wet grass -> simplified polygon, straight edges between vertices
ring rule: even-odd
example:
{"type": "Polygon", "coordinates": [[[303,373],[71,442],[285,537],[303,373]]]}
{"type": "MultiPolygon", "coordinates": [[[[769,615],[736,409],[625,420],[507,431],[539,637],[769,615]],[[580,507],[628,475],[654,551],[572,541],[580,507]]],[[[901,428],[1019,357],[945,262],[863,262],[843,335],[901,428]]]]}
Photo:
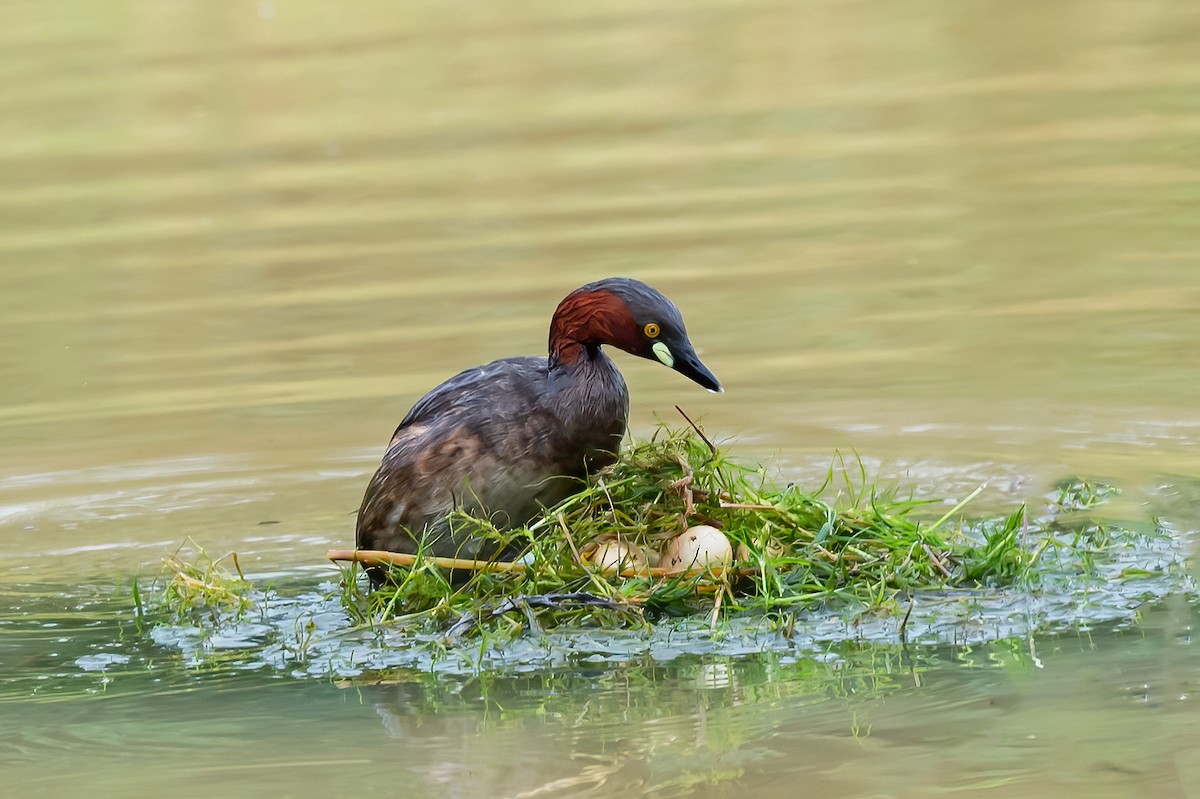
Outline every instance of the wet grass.
{"type": "Polygon", "coordinates": [[[1111,485],[1074,478],[1061,482],[1033,515],[1022,504],[994,517],[969,512],[982,487],[958,501],[916,499],[873,484],[858,460],[837,458],[815,491],[772,479],[763,467],[740,464],[697,429],[662,429],[652,439],[629,442],[619,462],[523,529],[498,530],[482,519],[459,515],[455,521],[520,553],[519,566],[497,564],[456,581],[433,558],[418,554],[411,566],[393,568],[391,585],[372,592],[359,566],[349,564],[317,590],[290,597],[246,580],[233,553],[216,559],[193,547],[194,558],[175,552],[153,591],[136,597],[140,615],[159,622],[152,633],[200,657],[228,643],[257,651],[266,663],[296,664],[341,675],[406,663],[421,669],[470,672],[491,665],[600,656],[612,651],[648,652],[745,650],[844,640],[951,642],[994,640],[1051,625],[1128,617],[1142,601],[1193,589],[1181,536],[1162,523],[1114,523],[1097,519],[1094,509],[1117,492],[1111,485]],[[697,523],[720,528],[738,554],[729,568],[667,574],[664,569],[609,574],[591,562],[591,551],[611,538],[653,550],[697,523]]]}
{"type": "MultiPolygon", "coordinates": [[[[663,427],[650,439],[631,441],[618,462],[525,528],[500,531],[486,520],[459,514],[453,522],[521,554],[518,565],[461,572],[457,581],[432,558],[418,553],[411,566],[391,567],[390,585],[372,592],[356,564],[344,567],[336,595],[354,630],[386,628],[424,637],[451,648],[461,638],[480,635],[501,642],[555,628],[650,628],[670,618],[701,619],[716,634],[732,619],[753,617],[788,634],[805,613],[895,616],[903,637],[914,597],[931,591],[943,596],[1002,589],[1029,591],[1054,583],[1059,589],[1100,579],[1107,553],[1136,533],[1092,523],[1083,513],[1117,492],[1112,486],[1073,478],[1060,484],[1049,504],[1053,515],[1031,521],[1024,504],[997,518],[967,519],[967,507],[983,487],[942,512],[950,502],[921,500],[873,485],[859,461],[837,458],[815,491],[770,479],[765,468],[737,463],[698,428],[671,430],[663,427]],[[721,529],[737,554],[731,568],[664,574],[662,569],[605,573],[589,557],[599,544],[615,539],[653,552],[687,528],[700,523],[721,529]]],[[[252,607],[250,585],[237,567],[236,554],[214,560],[201,551],[193,562],[176,555],[167,559],[164,601],[173,618],[238,617],[252,607]]],[[[1134,562],[1116,576],[1154,575],[1153,569],[1134,562]]]]}
{"type": "Polygon", "coordinates": [[[464,585],[454,586],[432,561],[421,557],[410,567],[392,569],[392,586],[364,596],[352,572],[346,575],[347,601],[364,618],[409,618],[432,615],[446,619],[518,597],[585,592],[642,610],[645,619],[694,614],[769,613],[831,605],[880,608],[911,592],[935,588],[1007,585],[1023,577],[1040,554],[1020,540],[1027,521],[1024,506],[999,520],[964,526],[958,517],[975,493],[940,516],[933,515],[934,502],[901,496],[871,485],[859,462],[839,459],[815,492],[772,481],[763,468],[738,464],[696,430],[661,430],[650,440],[632,442],[617,464],[527,527],[501,532],[483,520],[462,515],[454,522],[522,553],[523,569],[479,571],[464,585]],[[688,527],[701,524],[722,529],[737,554],[732,569],[684,574],[605,575],[588,557],[599,543],[615,539],[655,552],[688,527]]]}
{"type": "MultiPolygon", "coordinates": [[[[189,539],[175,552],[163,558],[163,569],[156,584],[160,590],[157,609],[166,611],[177,620],[186,621],[205,616],[214,621],[230,616],[241,617],[254,607],[253,587],[242,572],[236,551],[214,559],[203,547],[189,539]]],[[[133,584],[133,599],[140,625],[148,612],[136,580],[133,584]]]]}

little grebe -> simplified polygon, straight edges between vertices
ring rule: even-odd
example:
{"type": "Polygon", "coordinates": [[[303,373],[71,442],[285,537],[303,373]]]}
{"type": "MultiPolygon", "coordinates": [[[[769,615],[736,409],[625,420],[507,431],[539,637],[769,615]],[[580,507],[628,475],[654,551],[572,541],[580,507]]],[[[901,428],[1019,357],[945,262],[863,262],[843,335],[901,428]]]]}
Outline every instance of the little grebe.
{"type": "MultiPolygon", "coordinates": [[[[677,308],[657,290],[630,278],[610,278],[587,284],[568,295],[556,308],[549,330],[549,357],[509,357],[462,372],[429,392],[408,412],[393,435],[383,461],[370,482],[357,517],[357,548],[414,553],[422,539],[430,555],[484,560],[501,554],[496,545],[467,531],[452,529],[449,516],[456,507],[486,516],[501,528],[529,523],[543,507],[550,507],[578,489],[586,476],[614,462],[626,428],[629,400],[624,379],[600,346],[609,344],[638,356],[659,361],[713,392],[722,390],[718,381],[697,357],[677,308]]],[[[383,576],[379,569],[370,569],[372,582],[378,583],[383,576]]]]}

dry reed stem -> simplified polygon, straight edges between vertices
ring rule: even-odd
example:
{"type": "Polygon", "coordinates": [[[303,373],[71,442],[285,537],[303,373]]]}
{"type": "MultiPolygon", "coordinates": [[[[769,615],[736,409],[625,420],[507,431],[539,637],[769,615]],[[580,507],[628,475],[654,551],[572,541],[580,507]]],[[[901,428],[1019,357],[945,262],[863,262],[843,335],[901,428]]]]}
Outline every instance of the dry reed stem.
{"type": "Polygon", "coordinates": [[[190,587],[215,593],[219,593],[230,594],[229,589],[199,580],[177,572],[172,578],[174,581],[190,587]]]}
{"type": "Polygon", "coordinates": [[[687,422],[700,438],[707,446],[714,457],[718,455],[718,449],[714,443],[710,440],[696,422],[693,421],[682,409],[679,405],[675,405],[675,408],[687,422]]]}
{"type": "Polygon", "coordinates": [[[724,590],[719,590],[716,595],[710,619],[710,632],[715,633],[717,629],[717,625],[720,617],[720,610],[722,605],[722,601],[725,593],[724,590]]]}
{"type": "MultiPolygon", "coordinates": [[[[377,550],[329,550],[326,556],[328,560],[336,562],[356,562],[368,565],[412,566],[419,560],[446,569],[484,571],[523,572],[528,568],[525,563],[508,561],[486,561],[418,555],[377,550]]],[[[718,577],[727,574],[750,576],[758,573],[757,568],[749,567],[736,568],[732,567],[726,568],[721,567],[686,569],[663,567],[652,567],[644,569],[624,569],[618,575],[622,577],[691,577],[707,575],[718,577]]]]}
{"type": "Polygon", "coordinates": [[[932,563],[948,578],[952,578],[952,576],[948,569],[944,566],[940,559],[927,544],[922,543],[922,547],[931,560],[932,563]]]}
{"type": "Polygon", "coordinates": [[[420,561],[426,562],[442,568],[460,570],[516,572],[523,572],[526,568],[526,564],[520,562],[500,561],[489,561],[431,556],[420,556],[412,554],[377,550],[328,550],[326,557],[332,561],[341,561],[356,562],[368,565],[382,565],[411,566],[420,561]]]}

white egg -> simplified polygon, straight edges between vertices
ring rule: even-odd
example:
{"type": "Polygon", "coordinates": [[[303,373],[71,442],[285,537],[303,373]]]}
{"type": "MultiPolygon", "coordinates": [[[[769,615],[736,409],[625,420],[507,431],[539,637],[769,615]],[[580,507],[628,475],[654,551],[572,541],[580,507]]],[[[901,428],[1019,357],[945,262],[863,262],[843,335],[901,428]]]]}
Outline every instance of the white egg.
{"type": "Polygon", "coordinates": [[[615,574],[628,569],[643,571],[647,566],[646,554],[642,548],[635,544],[618,540],[611,540],[600,543],[591,557],[592,562],[603,574],[615,574]]]}
{"type": "Polygon", "coordinates": [[[664,566],[673,569],[694,569],[727,567],[732,560],[733,552],[729,541],[721,531],[708,525],[698,525],[689,528],[679,535],[669,541],[663,554],[664,566]]]}

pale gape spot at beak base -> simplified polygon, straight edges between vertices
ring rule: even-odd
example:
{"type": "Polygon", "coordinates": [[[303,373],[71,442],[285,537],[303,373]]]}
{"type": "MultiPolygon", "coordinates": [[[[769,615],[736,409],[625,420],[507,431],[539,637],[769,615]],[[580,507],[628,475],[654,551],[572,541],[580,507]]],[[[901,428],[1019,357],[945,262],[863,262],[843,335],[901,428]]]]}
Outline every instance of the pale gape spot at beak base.
{"type": "Polygon", "coordinates": [[[673,368],[675,360],[668,346],[664,343],[660,341],[653,344],[652,350],[657,358],[665,365],[669,368],[673,368]]]}

